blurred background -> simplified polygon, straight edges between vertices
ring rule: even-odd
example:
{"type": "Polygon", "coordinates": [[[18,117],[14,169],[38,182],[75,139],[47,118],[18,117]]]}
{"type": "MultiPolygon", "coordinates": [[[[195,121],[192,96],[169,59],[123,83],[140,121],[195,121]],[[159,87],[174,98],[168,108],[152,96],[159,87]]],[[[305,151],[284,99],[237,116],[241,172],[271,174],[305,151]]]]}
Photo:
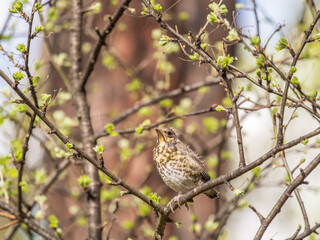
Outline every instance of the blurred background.
{"type": "MultiPolygon", "coordinates": [[[[153,19],[141,16],[141,1],[133,1],[129,6],[137,12],[127,11],[109,37],[87,86],[88,99],[94,132],[98,133],[121,113],[137,104],[186,85],[213,79],[214,73],[210,67],[190,62],[176,44],[161,47],[157,44],[161,35],[167,33],[159,28],[153,19]]],[[[44,14],[47,32],[32,41],[30,63],[34,72],[42,77],[37,93],[53,93],[60,88],[66,100],[50,109],[51,117],[68,136],[80,142],[80,134],[77,127],[76,112],[60,74],[51,62],[55,61],[68,77],[69,55],[70,0],[58,0],[44,6],[44,14]],[[49,42],[51,49],[46,46],[49,42]]],[[[285,56],[281,53],[276,53],[274,46],[280,37],[285,37],[293,45],[297,43],[303,31],[313,19],[306,2],[301,0],[263,0],[224,1],[229,11],[227,15],[229,22],[248,36],[258,35],[254,9],[255,3],[259,22],[260,42],[265,43],[280,25],[285,25],[271,38],[266,52],[281,61],[285,56]]],[[[141,135],[135,134],[99,138],[97,143],[105,146],[104,165],[135,187],[145,192],[155,192],[162,197],[164,203],[176,195],[161,180],[152,161],[152,152],[156,139],[154,130],[141,135]]],[[[176,120],[165,126],[179,129],[180,138],[208,162],[211,178],[236,169],[238,165],[238,153],[235,131],[225,138],[220,130],[207,130],[206,121],[222,126],[226,116],[222,113],[208,113],[204,115],[176,120]]],[[[58,181],[47,193],[46,215],[54,214],[60,221],[65,239],[83,239],[87,234],[87,227],[84,194],[76,179],[83,173],[83,165],[76,161],[60,176],[58,181]]],[[[106,224],[111,222],[116,202],[121,201],[110,235],[110,239],[150,239],[155,217],[132,196],[120,197],[119,188],[104,185],[101,195],[103,207],[103,219],[106,224]]],[[[115,126],[118,131],[138,127],[147,117],[152,122],[163,119],[174,111],[182,113],[204,109],[216,104],[225,104],[226,94],[222,86],[210,86],[210,88],[179,96],[157,106],[146,107],[115,126]]],[[[203,195],[198,196],[188,212],[184,206],[172,215],[173,220],[182,221],[181,229],[168,223],[164,239],[198,239],[198,233],[204,231],[206,222],[218,216],[225,203],[235,197],[228,188],[223,186],[218,190],[223,194],[219,200],[212,200],[203,195]]],[[[246,158],[251,163],[274,146],[274,134],[269,109],[248,114],[241,112],[246,158]]],[[[163,20],[174,26],[183,34],[190,32],[195,36],[206,21],[209,1],[180,0],[176,1],[158,1],[163,7],[163,20]]],[[[264,217],[268,214],[285,188],[284,181],[286,174],[284,168],[275,168],[268,171],[253,191],[243,196],[241,205],[252,204],[264,217]]],[[[49,174],[61,160],[52,152],[46,150],[62,146],[46,134],[40,125],[34,130],[27,159],[27,167],[31,174],[42,169],[49,174]]],[[[21,19],[8,13],[8,8],[12,7],[13,0],[0,1],[0,17],[1,45],[7,52],[11,52],[21,62],[15,47],[18,43],[26,42],[26,23],[21,19]]],[[[220,239],[252,240],[260,224],[255,212],[246,207],[241,207],[231,213],[220,239]]],[[[263,239],[284,239],[292,234],[303,221],[296,199],[292,197],[266,231],[263,239]]],[[[85,16],[84,26],[86,30],[83,36],[83,66],[85,66],[90,52],[98,38],[94,28],[102,29],[109,15],[113,14],[119,1],[102,1],[100,8],[85,16]]],[[[255,65],[255,59],[240,46],[234,45],[223,48],[220,40],[228,34],[224,29],[211,27],[206,36],[218,57],[223,52],[237,57],[236,66],[249,72],[255,65]]],[[[319,60],[311,57],[296,68],[304,70],[297,73],[309,90],[319,89],[320,84],[317,80],[319,60]]],[[[23,136],[22,132],[14,121],[6,121],[1,125],[0,138],[0,155],[10,154],[13,139],[23,136]]],[[[320,221],[319,196],[319,185],[312,184],[300,193],[306,201],[311,224],[320,221]]],[[[316,128],[319,124],[305,112],[299,112],[300,117],[289,127],[286,139],[288,141],[316,128]]],[[[303,158],[310,160],[316,155],[317,151],[304,149],[299,152],[289,152],[287,156],[292,167],[303,158]]],[[[11,107],[7,102],[8,87],[4,81],[0,80],[0,89],[6,94],[0,94],[0,104],[3,111],[10,113],[11,107]]],[[[28,239],[28,234],[22,229],[0,232],[0,236],[15,239],[28,239]]],[[[5,55],[0,54],[0,69],[10,75],[17,70],[5,55]]],[[[249,173],[232,182],[234,187],[241,189],[248,183],[249,173]]],[[[315,170],[308,179],[312,183],[319,183],[320,170],[315,170]]],[[[255,91],[247,94],[258,102],[262,93],[255,91]]],[[[98,2],[85,0],[84,7],[90,9],[98,2]]],[[[319,47],[310,50],[314,57],[319,54],[319,47]]],[[[41,21],[36,14],[35,25],[40,25],[41,21]]],[[[227,121],[228,128],[233,123],[227,121]]],[[[315,1],[317,9],[319,2],[315,1]]],[[[33,197],[31,192],[27,197],[33,197]]]]}

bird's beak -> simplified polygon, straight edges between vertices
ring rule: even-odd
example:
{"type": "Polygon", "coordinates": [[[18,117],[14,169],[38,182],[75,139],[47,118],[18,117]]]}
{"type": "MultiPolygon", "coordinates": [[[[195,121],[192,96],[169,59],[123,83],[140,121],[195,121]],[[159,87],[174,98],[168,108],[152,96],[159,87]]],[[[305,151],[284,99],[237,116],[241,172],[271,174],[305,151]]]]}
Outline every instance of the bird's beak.
{"type": "Polygon", "coordinates": [[[158,140],[159,143],[165,141],[165,140],[162,130],[158,128],[155,129],[155,130],[157,134],[158,140]]]}

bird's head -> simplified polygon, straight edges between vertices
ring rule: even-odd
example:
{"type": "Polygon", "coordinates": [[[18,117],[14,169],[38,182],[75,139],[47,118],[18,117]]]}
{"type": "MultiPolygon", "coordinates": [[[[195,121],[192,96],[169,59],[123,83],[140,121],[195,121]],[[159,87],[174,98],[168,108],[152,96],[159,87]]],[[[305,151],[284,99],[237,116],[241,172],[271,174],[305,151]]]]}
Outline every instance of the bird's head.
{"type": "Polygon", "coordinates": [[[157,144],[161,144],[168,143],[174,144],[178,142],[179,140],[177,136],[173,130],[174,129],[164,129],[156,128],[155,130],[157,133],[157,144]]]}

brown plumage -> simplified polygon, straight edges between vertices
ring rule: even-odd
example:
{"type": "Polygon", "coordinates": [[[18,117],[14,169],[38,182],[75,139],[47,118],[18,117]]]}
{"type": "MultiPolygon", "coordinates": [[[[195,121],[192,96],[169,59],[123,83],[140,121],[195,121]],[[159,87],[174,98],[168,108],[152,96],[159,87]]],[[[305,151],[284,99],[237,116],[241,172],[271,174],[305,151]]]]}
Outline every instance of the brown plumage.
{"type": "MultiPolygon", "coordinates": [[[[156,164],[159,173],[165,183],[172,189],[180,194],[185,193],[202,184],[210,180],[205,164],[188,146],[180,141],[175,133],[172,129],[160,129],[156,129],[157,135],[157,141],[156,146],[153,151],[153,158],[156,164]]],[[[205,192],[208,197],[213,198],[218,197],[219,193],[216,189],[211,189],[205,192]]]]}

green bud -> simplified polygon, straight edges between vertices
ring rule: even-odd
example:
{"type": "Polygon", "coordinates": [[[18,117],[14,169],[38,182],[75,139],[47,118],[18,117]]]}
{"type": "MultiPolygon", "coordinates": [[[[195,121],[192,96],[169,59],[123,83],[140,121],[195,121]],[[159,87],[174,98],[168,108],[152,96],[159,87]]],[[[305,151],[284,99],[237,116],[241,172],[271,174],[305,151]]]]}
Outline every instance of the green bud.
{"type": "Polygon", "coordinates": [[[243,191],[239,189],[233,189],[233,191],[234,195],[240,197],[238,196],[243,196],[244,195],[244,191],[243,191]]]}
{"type": "Polygon", "coordinates": [[[254,45],[259,45],[261,42],[261,40],[259,36],[253,36],[250,41],[252,41],[250,42],[254,45]]]}
{"type": "Polygon", "coordinates": [[[66,144],[66,148],[70,153],[73,149],[73,144],[69,142],[67,142],[66,144]]]}
{"type": "Polygon", "coordinates": [[[219,112],[223,111],[227,111],[226,110],[223,106],[219,105],[214,109],[219,112]]]}
{"type": "Polygon", "coordinates": [[[91,182],[91,180],[89,176],[85,175],[81,175],[77,180],[80,185],[85,188],[87,188],[91,182]]]}
{"type": "Polygon", "coordinates": [[[162,6],[160,4],[156,4],[154,7],[155,12],[160,13],[161,13],[162,9],[162,6]]]}
{"type": "Polygon", "coordinates": [[[15,81],[19,81],[25,77],[25,76],[21,71],[21,70],[18,72],[14,72],[13,75],[12,75],[15,81]]]}
{"type": "Polygon", "coordinates": [[[41,25],[37,26],[35,26],[35,33],[38,33],[44,30],[44,27],[41,25]]]}
{"type": "Polygon", "coordinates": [[[226,56],[219,56],[217,60],[218,66],[219,64],[222,68],[226,68],[229,64],[233,63],[234,59],[232,56],[231,58],[229,54],[226,56]]]}
{"type": "Polygon", "coordinates": [[[293,76],[291,80],[292,84],[296,85],[297,86],[301,85],[300,84],[300,83],[297,77],[295,76],[293,76]]]}
{"type": "Polygon", "coordinates": [[[213,12],[209,12],[211,13],[207,15],[207,20],[211,23],[209,24],[213,24],[216,23],[217,17],[217,15],[213,12]]]}
{"type": "Polygon", "coordinates": [[[297,68],[294,66],[293,65],[290,69],[290,73],[293,74],[297,71],[297,68]]]}
{"type": "Polygon", "coordinates": [[[38,2],[35,4],[35,7],[36,11],[43,12],[43,8],[41,4],[38,2]]]}
{"type": "Polygon", "coordinates": [[[236,30],[236,28],[235,30],[234,28],[230,30],[227,37],[225,38],[230,41],[234,41],[238,39],[239,37],[238,38],[238,34],[236,30]]]}
{"type": "Polygon", "coordinates": [[[276,51],[277,50],[279,51],[288,47],[289,45],[288,41],[286,40],[288,39],[282,38],[281,38],[276,45],[275,49],[276,47],[276,51]]]}
{"type": "Polygon", "coordinates": [[[196,61],[200,59],[200,58],[199,54],[195,52],[194,55],[189,56],[190,59],[196,61]]]}
{"type": "Polygon", "coordinates": [[[98,146],[95,146],[93,149],[94,151],[100,155],[102,155],[104,151],[104,146],[102,145],[98,146]]]}
{"type": "Polygon", "coordinates": [[[18,44],[16,47],[16,49],[22,53],[24,53],[26,50],[24,43],[20,43],[22,44],[18,44]]]}

